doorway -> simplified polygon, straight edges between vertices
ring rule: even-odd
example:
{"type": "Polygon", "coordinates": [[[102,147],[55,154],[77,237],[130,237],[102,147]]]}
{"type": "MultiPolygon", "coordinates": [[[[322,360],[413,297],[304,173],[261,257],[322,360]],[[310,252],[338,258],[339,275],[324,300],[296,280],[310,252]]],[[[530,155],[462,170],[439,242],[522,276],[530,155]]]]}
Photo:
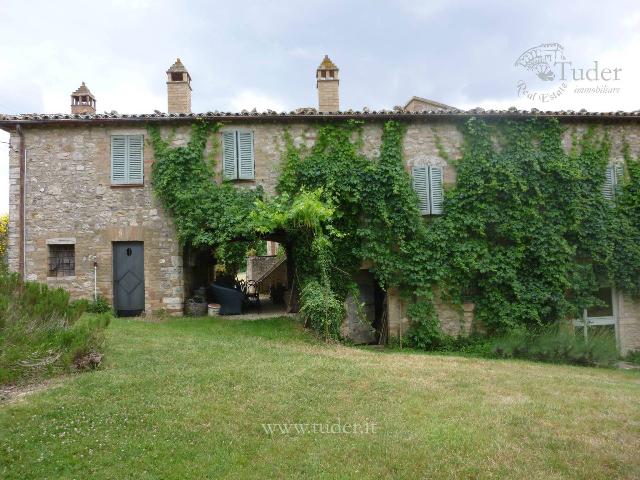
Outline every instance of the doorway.
{"type": "Polygon", "coordinates": [[[144,266],[144,247],[143,242],[113,242],[113,276],[114,308],[118,316],[133,316],[138,315],[144,311],[145,307],[144,266]]]}

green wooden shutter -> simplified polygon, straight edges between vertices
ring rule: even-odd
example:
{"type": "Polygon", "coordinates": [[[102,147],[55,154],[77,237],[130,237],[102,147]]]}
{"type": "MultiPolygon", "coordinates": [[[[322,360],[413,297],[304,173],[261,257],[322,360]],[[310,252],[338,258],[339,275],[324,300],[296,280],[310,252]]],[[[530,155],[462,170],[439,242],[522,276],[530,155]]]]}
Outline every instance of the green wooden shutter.
{"type": "Polygon", "coordinates": [[[622,163],[616,163],[614,166],[614,170],[615,176],[614,174],[615,182],[614,187],[615,189],[614,194],[617,195],[620,193],[621,185],[623,181],[624,171],[624,164],[622,163]]]}
{"type": "Polygon", "coordinates": [[[419,209],[422,215],[429,215],[430,213],[429,177],[428,172],[428,167],[420,166],[422,167],[413,167],[412,171],[413,187],[419,199],[419,209]]]}
{"type": "Polygon", "coordinates": [[[238,177],[237,173],[236,136],[236,131],[226,131],[222,133],[223,141],[223,178],[226,180],[237,179],[238,177]]]}
{"type": "Polygon", "coordinates": [[[254,179],[255,176],[254,171],[254,163],[253,132],[249,131],[237,131],[238,141],[238,164],[239,172],[238,179],[254,179]]]}
{"type": "Polygon", "coordinates": [[[111,136],[111,180],[112,184],[123,184],[127,183],[126,161],[127,153],[127,140],[126,136],[120,135],[111,136]]]}
{"type": "Polygon", "coordinates": [[[429,168],[429,183],[430,189],[431,211],[431,215],[439,215],[443,213],[443,167],[433,166],[429,168]]]}
{"type": "Polygon", "coordinates": [[[133,135],[127,137],[127,182],[132,184],[143,183],[143,135],[133,135]]]}
{"type": "Polygon", "coordinates": [[[615,179],[616,181],[615,173],[615,169],[614,165],[607,165],[605,173],[605,182],[603,188],[603,194],[606,199],[612,201],[614,200],[615,192],[615,179]]]}

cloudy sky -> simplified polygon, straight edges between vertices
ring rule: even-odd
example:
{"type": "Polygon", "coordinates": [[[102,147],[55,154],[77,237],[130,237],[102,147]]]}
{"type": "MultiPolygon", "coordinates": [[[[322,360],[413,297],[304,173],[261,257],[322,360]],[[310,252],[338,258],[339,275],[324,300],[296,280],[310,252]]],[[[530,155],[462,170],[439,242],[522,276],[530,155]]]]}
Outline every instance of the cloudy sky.
{"type": "MultiPolygon", "coordinates": [[[[288,110],[302,106],[316,106],[315,69],[326,52],[340,68],[341,109],[388,108],[404,103],[414,94],[458,107],[567,109],[610,110],[640,110],[640,4],[637,0],[581,1],[579,10],[573,1],[470,1],[412,0],[384,1],[366,0],[246,1],[106,0],[92,2],[0,0],[0,113],[69,112],[69,94],[84,81],[97,98],[98,112],[140,113],[166,109],[165,71],[179,56],[192,75],[193,111],[257,109],[288,110]],[[556,81],[539,81],[533,72],[515,64],[520,55],[533,46],[556,42],[562,45],[564,57],[575,68],[592,69],[596,60],[600,70],[619,68],[619,81],[574,81],[567,69],[568,85],[560,97],[544,105],[518,95],[516,84],[523,79],[531,92],[550,93],[562,84],[556,70],[556,81]],[[576,93],[574,88],[606,85],[620,90],[615,94],[576,93]]],[[[8,211],[7,143],[0,143],[0,213],[8,211]]],[[[0,131],[0,142],[8,142],[8,136],[0,131]]]]}

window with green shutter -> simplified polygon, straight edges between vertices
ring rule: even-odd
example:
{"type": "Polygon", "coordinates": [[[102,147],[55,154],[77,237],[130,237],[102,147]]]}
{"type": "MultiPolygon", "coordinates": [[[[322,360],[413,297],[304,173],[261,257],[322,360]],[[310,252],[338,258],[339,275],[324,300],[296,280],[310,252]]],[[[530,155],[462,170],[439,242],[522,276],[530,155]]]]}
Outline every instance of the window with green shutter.
{"type": "Polygon", "coordinates": [[[143,135],[113,135],[111,138],[111,183],[123,185],[134,184],[143,184],[144,176],[143,152],[144,142],[143,135]]]}
{"type": "Polygon", "coordinates": [[[222,133],[223,141],[223,176],[225,180],[237,179],[237,165],[236,142],[236,132],[226,131],[222,133]]]}
{"type": "Polygon", "coordinates": [[[413,181],[413,187],[419,199],[419,208],[422,215],[427,215],[431,214],[429,187],[429,178],[428,171],[429,167],[423,166],[418,167],[413,167],[412,173],[413,181]]]}
{"type": "Polygon", "coordinates": [[[443,185],[443,167],[430,166],[429,169],[429,182],[430,188],[431,210],[431,215],[441,215],[443,212],[443,202],[444,198],[443,185]]]}
{"type": "Polygon", "coordinates": [[[222,134],[223,158],[223,178],[226,180],[253,180],[255,177],[255,165],[253,135],[253,131],[241,130],[225,131],[222,134]]]}
{"type": "Polygon", "coordinates": [[[623,177],[624,167],[622,163],[614,163],[608,165],[605,172],[605,182],[603,188],[603,194],[607,200],[614,201],[620,187],[619,186],[621,182],[623,177]]]}
{"type": "Polygon", "coordinates": [[[443,185],[443,168],[436,166],[415,166],[412,170],[413,187],[418,197],[419,203],[419,208],[422,215],[439,215],[443,213],[443,202],[444,198],[443,185]]]}

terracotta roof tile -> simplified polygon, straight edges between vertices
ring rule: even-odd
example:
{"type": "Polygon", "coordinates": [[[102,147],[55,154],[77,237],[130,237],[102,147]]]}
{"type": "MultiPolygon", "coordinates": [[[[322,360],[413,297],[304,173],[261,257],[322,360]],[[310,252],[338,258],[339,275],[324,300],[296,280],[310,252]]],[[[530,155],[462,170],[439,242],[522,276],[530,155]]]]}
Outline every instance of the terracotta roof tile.
{"type": "Polygon", "coordinates": [[[401,110],[394,111],[385,109],[372,111],[318,112],[315,108],[304,108],[289,112],[276,112],[272,110],[261,112],[256,111],[228,112],[211,111],[203,113],[174,113],[120,114],[116,112],[89,114],[41,114],[37,113],[14,115],[8,115],[0,114],[0,126],[8,126],[20,123],[71,123],[124,121],[128,122],[137,121],[170,121],[180,119],[200,119],[213,121],[223,119],[245,119],[250,118],[270,120],[291,119],[310,119],[314,118],[339,119],[359,118],[378,119],[425,119],[434,117],[465,118],[474,116],[485,117],[525,118],[538,117],[580,118],[593,117],[607,119],[635,119],[640,120],[640,111],[592,112],[583,109],[578,112],[570,110],[555,111],[527,110],[519,110],[514,108],[506,110],[487,110],[480,108],[476,108],[464,111],[456,109],[412,112],[401,110]]]}
{"type": "Polygon", "coordinates": [[[167,70],[167,73],[172,72],[187,72],[186,68],[185,67],[182,63],[180,59],[181,58],[177,58],[173,65],[167,70]]]}
{"type": "Polygon", "coordinates": [[[331,60],[328,56],[329,55],[325,55],[324,58],[318,68],[318,69],[323,70],[338,70],[338,68],[331,60]]]}
{"type": "Polygon", "coordinates": [[[95,99],[95,98],[88,88],[87,86],[86,88],[85,82],[82,82],[81,86],[75,91],[72,94],[72,96],[90,96],[90,97],[95,99]]]}

